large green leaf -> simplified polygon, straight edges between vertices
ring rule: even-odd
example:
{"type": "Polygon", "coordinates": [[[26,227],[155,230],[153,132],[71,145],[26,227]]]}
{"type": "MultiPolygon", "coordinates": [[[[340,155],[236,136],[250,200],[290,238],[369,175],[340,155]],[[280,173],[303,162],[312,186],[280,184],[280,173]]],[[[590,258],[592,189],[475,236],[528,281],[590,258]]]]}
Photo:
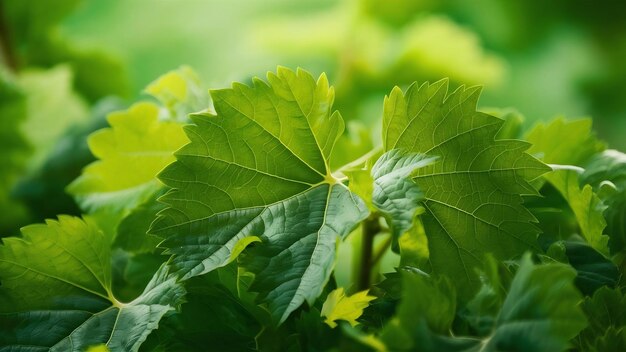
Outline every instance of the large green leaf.
{"type": "Polygon", "coordinates": [[[174,160],[173,152],[188,142],[181,125],[174,122],[159,120],[159,108],[151,103],[137,103],[126,111],[116,112],[109,115],[108,120],[111,127],[100,130],[90,135],[88,140],[91,151],[99,160],[86,167],[81,176],[68,187],[68,191],[75,196],[82,208],[90,212],[109,212],[120,218],[128,212],[147,200],[162,187],[156,176],[163,168],[174,160]]]}
{"type": "Polygon", "coordinates": [[[231,88],[211,92],[217,114],[204,113],[192,115],[193,125],[185,128],[191,142],[176,153],[177,161],[166,168],[160,175],[160,180],[173,189],[161,198],[169,206],[153,224],[153,233],[165,238],[163,245],[173,257],[171,262],[176,271],[185,278],[203,274],[226,264],[241,251],[243,246],[260,239],[243,259],[244,266],[256,275],[251,289],[260,293],[259,300],[267,303],[275,321],[281,322],[305,301],[310,303],[318,297],[332,270],[337,239],[346,236],[368,213],[364,203],[331,175],[328,160],[334,145],[345,127],[341,115],[331,111],[334,93],[323,74],[316,83],[312,76],[301,69],[295,72],[279,67],[277,74],[268,74],[269,84],[255,78],[252,87],[237,83],[231,88]]]}
{"type": "Polygon", "coordinates": [[[460,297],[468,298],[479,283],[473,268],[480,265],[481,253],[492,252],[499,260],[520,255],[524,250],[535,247],[538,230],[533,223],[535,219],[522,203],[522,195],[538,193],[528,182],[550,169],[526,153],[530,144],[516,140],[494,140],[504,121],[475,110],[480,91],[479,87],[458,89],[447,95],[448,86],[447,79],[432,84],[412,85],[404,94],[397,86],[384,101],[383,140],[385,150],[400,149],[429,156],[438,157],[438,161],[416,170],[413,179],[425,196],[422,205],[425,211],[421,217],[427,235],[432,267],[435,272],[447,274],[458,282],[460,297]]]}
{"type": "Polygon", "coordinates": [[[89,346],[104,342],[112,351],[136,351],[151,331],[157,328],[159,320],[181,302],[184,291],[173,275],[168,274],[168,269],[165,265],[155,275],[142,294],[130,303],[119,302],[113,295],[111,288],[111,264],[110,239],[101,232],[89,221],[85,222],[79,218],[60,216],[58,221],[49,220],[46,224],[34,225],[23,228],[23,238],[5,238],[0,250],[0,346],[5,346],[12,351],[83,351],[89,346]]]}
{"type": "Polygon", "coordinates": [[[581,296],[572,283],[576,272],[563,264],[533,265],[529,256],[525,256],[497,315],[489,334],[483,338],[451,337],[449,331],[455,316],[455,300],[454,289],[447,280],[431,278],[417,272],[403,271],[403,298],[396,315],[384,329],[381,338],[389,348],[395,351],[521,351],[536,352],[565,351],[569,346],[569,341],[586,326],[585,316],[578,305],[581,296]]]}

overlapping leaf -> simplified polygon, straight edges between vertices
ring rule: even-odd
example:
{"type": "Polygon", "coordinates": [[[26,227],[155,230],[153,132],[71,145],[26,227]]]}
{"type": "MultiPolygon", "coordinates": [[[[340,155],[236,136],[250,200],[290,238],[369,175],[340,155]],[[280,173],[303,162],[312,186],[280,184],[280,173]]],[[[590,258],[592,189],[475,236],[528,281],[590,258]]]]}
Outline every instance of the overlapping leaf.
{"type": "Polygon", "coordinates": [[[443,80],[433,84],[413,85],[404,93],[396,87],[385,101],[383,128],[384,150],[400,149],[429,156],[438,157],[438,161],[416,170],[412,178],[424,195],[422,220],[428,238],[430,261],[435,272],[447,274],[454,278],[461,290],[460,295],[466,298],[479,284],[472,268],[481,264],[481,253],[492,252],[500,259],[518,256],[526,249],[535,247],[535,239],[538,231],[532,223],[535,219],[523,205],[521,195],[536,194],[536,190],[528,183],[550,169],[525,152],[529,147],[528,143],[515,140],[494,140],[504,121],[476,110],[480,88],[460,88],[447,95],[447,81],[443,80]]]}
{"type": "Polygon", "coordinates": [[[247,251],[242,263],[256,275],[251,289],[260,293],[258,298],[267,304],[275,320],[281,322],[305,301],[311,303],[320,293],[332,270],[337,238],[346,236],[368,213],[364,203],[330,175],[328,158],[344,127],[342,116],[331,110],[334,94],[323,74],[317,81],[302,69],[295,72],[279,67],[277,74],[268,74],[269,84],[256,78],[252,87],[237,83],[230,89],[211,91],[217,115],[206,113],[192,115],[194,125],[185,129],[191,142],[176,153],[177,161],[166,168],[160,175],[160,180],[173,189],[161,199],[170,206],[154,222],[152,232],[166,238],[163,244],[173,256],[172,265],[179,274],[186,278],[208,272],[226,264],[241,247],[240,243],[248,244],[250,235],[262,241],[247,251]]]}
{"type": "Polygon", "coordinates": [[[136,351],[151,331],[157,328],[159,320],[181,302],[184,291],[165,266],[155,275],[142,294],[130,303],[121,303],[113,295],[111,288],[111,274],[110,239],[90,223],[77,218],[61,216],[58,221],[49,221],[45,224],[29,226],[23,229],[23,238],[6,238],[0,248],[0,346],[7,346],[10,350],[47,351],[83,351],[91,345],[106,344],[112,351],[136,351]]]}
{"type": "Polygon", "coordinates": [[[608,208],[604,213],[607,222],[606,233],[610,236],[609,245],[612,253],[616,253],[626,248],[626,154],[615,150],[607,150],[593,157],[586,166],[586,170],[581,176],[582,181],[591,185],[608,208]]]}
{"type": "Polygon", "coordinates": [[[374,185],[372,195],[373,205],[387,218],[394,239],[393,244],[395,249],[399,250],[397,242],[399,237],[412,228],[416,214],[421,208],[420,204],[424,196],[416,183],[411,180],[411,176],[417,169],[433,163],[436,158],[429,158],[422,154],[416,153],[407,153],[399,149],[393,149],[382,155],[376,162],[371,171],[374,185]]]}
{"type": "Polygon", "coordinates": [[[182,127],[179,123],[158,120],[159,108],[152,103],[138,103],[126,111],[112,113],[107,117],[111,127],[97,131],[89,137],[89,145],[92,152],[99,160],[86,167],[82,175],[68,187],[68,191],[76,197],[82,208],[90,212],[97,212],[101,211],[113,213],[116,217],[120,217],[144,202],[162,187],[156,178],[157,173],[174,160],[173,152],[187,142],[182,127]]]}
{"type": "Polygon", "coordinates": [[[455,303],[454,289],[447,280],[436,280],[414,272],[403,271],[403,300],[399,306],[397,314],[383,330],[381,338],[389,348],[395,351],[529,351],[565,351],[569,345],[569,340],[575,336],[586,326],[584,314],[578,306],[581,297],[573,284],[575,271],[562,264],[534,265],[529,256],[525,256],[491,328],[491,332],[485,338],[453,337],[449,336],[449,330],[455,317],[455,303]]]}
{"type": "Polygon", "coordinates": [[[584,119],[569,121],[559,118],[546,125],[540,123],[527,134],[526,139],[534,145],[528,150],[548,164],[559,164],[554,166],[557,170],[545,175],[544,178],[553,185],[567,202],[574,214],[579,225],[580,233],[593,248],[606,255],[608,254],[608,236],[602,234],[606,224],[603,214],[606,207],[593,191],[590,185],[580,185],[578,172],[584,170],[570,167],[573,166],[582,166],[595,154],[604,149],[604,144],[597,140],[591,132],[591,120],[584,119]],[[573,170],[560,170],[563,168],[570,168],[573,170]]]}

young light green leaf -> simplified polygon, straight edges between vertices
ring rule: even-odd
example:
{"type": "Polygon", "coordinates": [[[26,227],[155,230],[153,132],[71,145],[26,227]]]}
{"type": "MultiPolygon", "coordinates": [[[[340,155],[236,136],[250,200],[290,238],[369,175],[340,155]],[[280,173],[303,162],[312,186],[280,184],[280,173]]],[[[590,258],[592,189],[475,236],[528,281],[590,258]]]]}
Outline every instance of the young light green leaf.
{"type": "Polygon", "coordinates": [[[181,121],[188,121],[188,113],[197,112],[206,109],[209,105],[209,97],[205,90],[202,86],[199,78],[195,71],[188,66],[184,66],[163,75],[146,87],[145,92],[157,98],[169,111],[171,118],[181,121]]]}
{"type": "Polygon", "coordinates": [[[374,207],[380,211],[389,222],[393,239],[392,244],[395,250],[399,252],[398,241],[399,237],[411,229],[418,211],[424,210],[419,206],[424,196],[417,184],[410,177],[416,169],[427,166],[437,159],[417,153],[408,153],[398,149],[393,149],[382,155],[374,165],[371,172],[374,182],[372,199],[374,207]]]}
{"type": "Polygon", "coordinates": [[[479,87],[458,89],[447,95],[447,79],[432,84],[412,85],[404,94],[397,86],[385,100],[383,126],[383,141],[385,150],[400,149],[440,158],[436,162],[416,170],[412,178],[424,195],[422,203],[425,212],[421,217],[428,238],[430,261],[435,272],[450,275],[458,284],[460,296],[466,299],[480,286],[473,268],[480,265],[481,253],[490,252],[500,259],[518,256],[525,250],[536,246],[537,229],[533,223],[535,219],[522,203],[522,195],[537,193],[529,182],[550,169],[525,152],[530,144],[516,140],[494,140],[504,121],[475,110],[480,91],[479,87]]]}
{"type": "Polygon", "coordinates": [[[336,320],[342,320],[347,321],[350,325],[355,326],[358,324],[357,319],[363,314],[363,310],[368,306],[370,301],[376,299],[376,296],[368,296],[368,290],[361,291],[349,296],[346,295],[344,288],[340,287],[329,293],[322,307],[321,316],[326,318],[325,323],[334,329],[337,325],[336,320]]]}
{"type": "Polygon", "coordinates": [[[174,160],[174,152],[188,141],[181,126],[176,122],[158,121],[158,107],[150,103],[137,103],[126,111],[116,112],[109,115],[108,120],[111,127],[94,132],[88,140],[91,151],[99,160],[86,167],[81,176],[68,186],[68,191],[74,195],[83,209],[89,212],[109,212],[121,219],[129,211],[143,203],[162,187],[155,177],[163,168],[174,160]]]}
{"type": "Polygon", "coordinates": [[[269,84],[256,78],[252,87],[237,83],[231,88],[211,92],[217,114],[204,113],[192,115],[193,125],[185,128],[191,142],[176,153],[177,161],[166,168],[159,177],[172,190],[161,198],[168,206],[153,224],[151,232],[165,238],[163,245],[173,257],[171,262],[176,271],[184,278],[204,274],[228,263],[240,240],[251,235],[262,240],[244,252],[243,265],[256,275],[251,289],[259,293],[259,300],[267,304],[276,322],[281,323],[305,301],[312,303],[319,295],[332,270],[337,239],[345,237],[368,213],[365,203],[330,175],[329,160],[334,144],[345,128],[341,115],[331,111],[334,93],[323,74],[317,82],[310,74],[302,70],[295,72],[279,67],[277,74],[268,73],[269,84]]]}
{"type": "Polygon", "coordinates": [[[91,223],[70,216],[60,216],[58,221],[51,220],[44,224],[24,227],[22,238],[5,238],[0,250],[0,321],[0,345],[15,349],[38,346],[38,350],[57,351],[84,351],[87,347],[102,343],[114,351],[136,351],[151,331],[157,328],[159,320],[169,311],[180,304],[185,291],[173,275],[168,274],[168,269],[165,265],[155,275],[142,294],[130,303],[121,303],[112,295],[110,240],[91,223]]]}

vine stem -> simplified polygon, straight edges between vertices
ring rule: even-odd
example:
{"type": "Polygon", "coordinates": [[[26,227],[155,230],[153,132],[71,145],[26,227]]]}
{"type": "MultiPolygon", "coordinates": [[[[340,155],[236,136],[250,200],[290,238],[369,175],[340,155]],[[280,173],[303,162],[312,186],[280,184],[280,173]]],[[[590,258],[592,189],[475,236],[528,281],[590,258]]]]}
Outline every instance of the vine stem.
{"type": "Polygon", "coordinates": [[[363,221],[362,226],[361,262],[357,284],[359,290],[364,290],[369,288],[370,286],[371,271],[374,264],[373,250],[374,244],[374,237],[382,230],[379,222],[379,218],[377,214],[371,214],[368,218],[363,221]]]}
{"type": "Polygon", "coordinates": [[[13,72],[17,71],[17,59],[13,50],[12,49],[10,34],[6,22],[5,14],[2,6],[0,6],[0,56],[2,60],[5,64],[8,69],[13,72]]]}

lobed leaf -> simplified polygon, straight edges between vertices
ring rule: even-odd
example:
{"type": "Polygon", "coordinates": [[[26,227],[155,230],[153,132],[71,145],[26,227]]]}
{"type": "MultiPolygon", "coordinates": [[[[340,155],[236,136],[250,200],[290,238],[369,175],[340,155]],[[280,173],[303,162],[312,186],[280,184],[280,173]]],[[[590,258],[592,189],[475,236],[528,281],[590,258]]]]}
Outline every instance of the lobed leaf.
{"type": "Polygon", "coordinates": [[[162,211],[152,226],[152,233],[165,238],[163,245],[173,257],[171,261],[174,270],[185,279],[206,273],[227,264],[242,245],[254,242],[245,239],[252,236],[261,240],[243,253],[242,265],[256,276],[250,289],[259,293],[259,300],[266,303],[275,321],[281,323],[305,301],[311,304],[321,293],[333,267],[337,239],[345,237],[368,213],[365,204],[332,176],[328,164],[333,147],[345,127],[341,116],[332,110],[334,93],[323,74],[316,82],[310,74],[302,70],[295,72],[280,67],[276,74],[268,74],[268,83],[255,78],[252,86],[235,83],[232,88],[212,91],[216,115],[207,112],[192,115],[193,124],[185,129],[191,142],[176,153],[177,161],[166,168],[159,177],[172,190],[160,199],[170,207],[162,211]]]}
{"type": "Polygon", "coordinates": [[[327,297],[322,307],[321,316],[326,318],[324,322],[332,328],[338,327],[337,326],[336,320],[343,320],[348,322],[351,326],[355,326],[358,324],[357,319],[363,314],[363,310],[368,306],[370,301],[371,301],[377,298],[373,296],[369,296],[367,290],[358,292],[350,296],[346,295],[344,289],[340,287],[330,292],[327,297]]]}
{"type": "Polygon", "coordinates": [[[22,238],[5,238],[0,250],[0,327],[0,345],[14,351],[83,351],[91,345],[104,344],[113,351],[137,351],[150,332],[157,328],[160,319],[168,312],[180,305],[184,290],[175,276],[168,274],[168,269],[165,265],[157,272],[142,294],[130,303],[121,303],[113,295],[111,287],[110,239],[97,229],[93,224],[74,217],[60,216],[58,221],[49,220],[46,224],[24,227],[22,238]]]}
{"type": "Polygon", "coordinates": [[[506,259],[517,256],[531,248],[536,248],[536,237],[539,231],[533,224],[536,220],[522,203],[522,195],[536,195],[536,190],[528,183],[550,169],[525,152],[530,145],[524,141],[495,139],[504,121],[487,114],[475,111],[480,89],[461,87],[449,95],[447,79],[432,84],[412,85],[403,93],[397,86],[385,100],[383,123],[383,145],[385,150],[401,149],[438,158],[437,162],[417,169],[412,178],[424,195],[422,221],[427,235],[431,264],[434,272],[448,275],[456,280],[460,297],[467,298],[480,286],[473,268],[480,265],[482,253],[491,252],[499,259],[506,259]]]}

